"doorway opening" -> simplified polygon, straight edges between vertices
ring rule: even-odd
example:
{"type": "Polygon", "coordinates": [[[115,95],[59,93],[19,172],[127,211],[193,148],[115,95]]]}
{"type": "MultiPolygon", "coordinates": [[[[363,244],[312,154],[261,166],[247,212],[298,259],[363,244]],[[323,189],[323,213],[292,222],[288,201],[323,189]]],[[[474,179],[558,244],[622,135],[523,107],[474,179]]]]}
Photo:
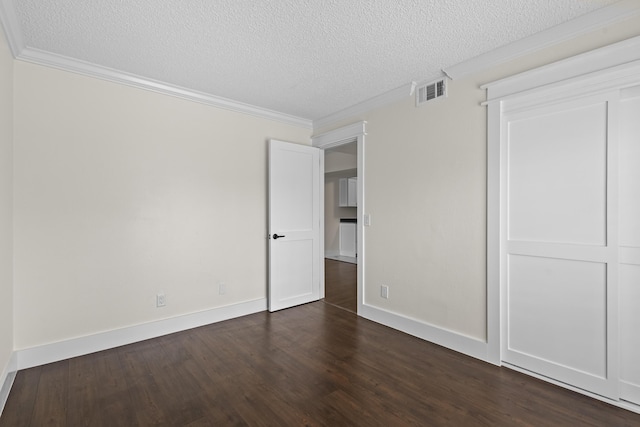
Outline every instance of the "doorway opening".
{"type": "MultiPolygon", "coordinates": [[[[366,212],[365,199],[365,146],[366,122],[361,121],[312,137],[312,146],[319,148],[324,151],[320,157],[321,162],[320,175],[324,176],[325,172],[331,173],[331,165],[326,169],[324,152],[333,153],[342,153],[334,149],[345,145],[352,144],[352,146],[342,148],[342,150],[352,150],[343,154],[355,153],[356,163],[346,167],[342,167],[342,171],[352,169],[352,178],[357,177],[351,183],[351,189],[355,188],[351,198],[355,197],[355,255],[357,264],[343,263],[342,267],[350,266],[356,270],[356,314],[360,314],[364,306],[365,266],[366,261],[364,224],[370,225],[372,217],[366,212]]],[[[325,274],[333,272],[321,268],[320,293],[320,298],[325,298],[326,290],[325,274]]],[[[321,247],[320,255],[324,264],[333,265],[332,260],[324,258],[326,253],[324,246],[326,239],[320,238],[321,247]]],[[[321,207],[320,212],[321,236],[326,236],[324,229],[325,225],[325,208],[321,207]]],[[[321,184],[321,204],[325,203],[325,186],[321,184]]],[[[353,279],[353,273],[349,276],[353,279]]]]}
{"type": "Polygon", "coordinates": [[[357,142],[353,141],[324,150],[324,246],[325,268],[325,302],[353,312],[357,314],[357,280],[358,246],[357,242],[358,216],[358,161],[357,142]]]}

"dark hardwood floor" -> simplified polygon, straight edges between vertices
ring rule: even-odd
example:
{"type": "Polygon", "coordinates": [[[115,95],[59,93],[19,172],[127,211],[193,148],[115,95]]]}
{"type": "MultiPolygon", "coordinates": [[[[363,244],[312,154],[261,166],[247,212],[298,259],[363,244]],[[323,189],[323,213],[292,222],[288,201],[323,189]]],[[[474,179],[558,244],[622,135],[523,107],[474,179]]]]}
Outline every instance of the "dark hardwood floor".
{"type": "Polygon", "coordinates": [[[640,426],[640,416],[504,368],[495,367],[358,317],[354,314],[323,302],[317,302],[273,313],[263,312],[85,356],[25,370],[19,372],[0,421],[1,427],[42,426],[405,426],[640,426]]]}
{"type": "Polygon", "coordinates": [[[325,259],[325,301],[329,303],[353,312],[357,313],[357,265],[345,262],[337,261],[329,259],[325,259]]]}

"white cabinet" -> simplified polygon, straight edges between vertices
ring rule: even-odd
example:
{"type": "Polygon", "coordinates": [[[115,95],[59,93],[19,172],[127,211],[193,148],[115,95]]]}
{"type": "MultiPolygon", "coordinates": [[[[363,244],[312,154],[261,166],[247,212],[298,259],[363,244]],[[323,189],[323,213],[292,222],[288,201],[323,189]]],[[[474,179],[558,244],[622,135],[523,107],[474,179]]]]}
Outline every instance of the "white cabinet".
{"type": "Polygon", "coordinates": [[[357,177],[352,177],[350,178],[341,178],[339,181],[339,207],[357,207],[357,177]]]}
{"type": "Polygon", "coordinates": [[[355,220],[342,220],[340,224],[339,231],[340,256],[354,257],[355,259],[357,251],[357,229],[355,220]]]}

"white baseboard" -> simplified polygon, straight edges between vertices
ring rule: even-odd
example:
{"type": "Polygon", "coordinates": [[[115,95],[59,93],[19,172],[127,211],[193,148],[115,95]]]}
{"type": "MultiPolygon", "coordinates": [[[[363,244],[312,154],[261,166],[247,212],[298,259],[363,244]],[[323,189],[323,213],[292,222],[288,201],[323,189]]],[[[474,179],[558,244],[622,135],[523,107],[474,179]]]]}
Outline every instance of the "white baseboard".
{"type": "Polygon", "coordinates": [[[16,351],[17,355],[17,370],[25,369],[125,345],[197,327],[267,310],[267,302],[265,298],[255,300],[157,321],[63,341],[20,350],[16,351]]]}
{"type": "Polygon", "coordinates": [[[17,372],[17,355],[14,351],[10,358],[8,363],[0,377],[0,415],[1,415],[5,406],[17,372]]]}
{"type": "Polygon", "coordinates": [[[481,360],[489,362],[488,353],[488,343],[484,341],[479,340],[414,319],[373,306],[364,304],[359,307],[358,314],[363,317],[381,324],[458,352],[481,360]]]}

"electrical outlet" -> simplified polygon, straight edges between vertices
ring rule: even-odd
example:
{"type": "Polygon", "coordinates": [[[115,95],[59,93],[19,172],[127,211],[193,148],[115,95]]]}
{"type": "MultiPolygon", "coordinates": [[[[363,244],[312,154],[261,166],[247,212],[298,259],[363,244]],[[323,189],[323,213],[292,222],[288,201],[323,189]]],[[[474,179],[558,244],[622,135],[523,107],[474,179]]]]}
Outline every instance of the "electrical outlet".
{"type": "Polygon", "coordinates": [[[166,298],[164,293],[162,292],[161,292],[157,294],[156,299],[156,303],[157,307],[162,307],[166,306],[166,298]]]}
{"type": "Polygon", "coordinates": [[[226,285],[222,282],[221,281],[218,285],[219,296],[220,295],[225,295],[227,291],[226,289],[226,285]]]}
{"type": "Polygon", "coordinates": [[[389,295],[389,287],[385,285],[381,285],[380,292],[380,296],[385,299],[388,299],[389,295]]]}
{"type": "Polygon", "coordinates": [[[364,214],[364,226],[371,226],[371,215],[369,214],[364,214]]]}

